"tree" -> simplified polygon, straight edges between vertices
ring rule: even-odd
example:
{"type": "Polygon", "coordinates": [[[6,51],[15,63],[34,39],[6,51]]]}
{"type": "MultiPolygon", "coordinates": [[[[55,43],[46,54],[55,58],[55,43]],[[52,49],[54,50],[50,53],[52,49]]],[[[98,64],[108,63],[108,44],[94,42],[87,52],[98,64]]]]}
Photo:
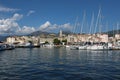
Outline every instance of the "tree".
{"type": "Polygon", "coordinates": [[[50,42],[46,41],[45,40],[45,44],[48,44],[50,42]]]}
{"type": "Polygon", "coordinates": [[[53,42],[55,45],[59,45],[61,43],[60,40],[59,41],[56,37],[53,42]]]}
{"type": "Polygon", "coordinates": [[[66,46],[67,42],[67,39],[61,41],[64,42],[66,46]]]}

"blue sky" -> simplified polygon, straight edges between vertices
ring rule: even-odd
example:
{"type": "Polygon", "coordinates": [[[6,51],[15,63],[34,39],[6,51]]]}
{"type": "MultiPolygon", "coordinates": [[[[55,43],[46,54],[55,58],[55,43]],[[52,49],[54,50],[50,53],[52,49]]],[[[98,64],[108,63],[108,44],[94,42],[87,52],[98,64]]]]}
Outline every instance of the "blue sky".
{"type": "MultiPolygon", "coordinates": [[[[120,22],[120,0],[0,0],[0,34],[6,34],[10,33],[17,34],[27,34],[33,32],[37,30],[49,31],[54,32],[58,32],[60,29],[65,30],[70,30],[74,31],[73,28],[74,30],[73,26],[75,25],[76,17],[78,18],[77,23],[79,27],[81,26],[83,21],[83,17],[84,13],[86,14],[83,28],[82,32],[88,33],[89,32],[92,15],[94,13],[94,26],[96,23],[97,17],[99,9],[100,7],[101,9],[101,13],[102,17],[101,22],[102,27],[102,31],[112,30],[113,29],[117,29],[116,25],[120,22]],[[109,27],[107,30],[106,26],[109,27]]],[[[77,28],[77,32],[80,32],[80,29],[82,28],[77,28]]],[[[98,32],[98,29],[97,30],[98,32]]]]}

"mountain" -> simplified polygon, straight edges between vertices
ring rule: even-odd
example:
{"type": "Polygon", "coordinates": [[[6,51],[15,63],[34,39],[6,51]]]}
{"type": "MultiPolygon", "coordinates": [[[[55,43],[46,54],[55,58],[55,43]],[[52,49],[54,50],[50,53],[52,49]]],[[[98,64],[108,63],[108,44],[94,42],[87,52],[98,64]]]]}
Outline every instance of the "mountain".
{"type": "MultiPolygon", "coordinates": [[[[40,31],[36,31],[27,35],[30,36],[47,36],[53,34],[56,36],[59,36],[59,33],[55,33],[47,32],[40,31]]],[[[69,31],[62,31],[62,33],[66,35],[71,34],[71,32],[69,31]]]]}
{"type": "Polygon", "coordinates": [[[27,35],[30,36],[40,36],[41,34],[48,35],[50,33],[41,31],[36,31],[27,35]]]}
{"type": "Polygon", "coordinates": [[[120,34],[120,30],[112,30],[104,33],[108,34],[109,37],[111,37],[116,34],[120,34]]]}
{"type": "Polygon", "coordinates": [[[55,37],[58,35],[55,33],[46,32],[40,31],[36,31],[27,35],[28,36],[40,36],[42,38],[48,38],[51,37],[49,38],[55,37]]]}
{"type": "Polygon", "coordinates": [[[72,32],[68,31],[62,31],[63,34],[68,35],[68,34],[72,34],[72,32]]]}
{"type": "Polygon", "coordinates": [[[0,36],[0,41],[5,41],[8,36],[0,36]]]}

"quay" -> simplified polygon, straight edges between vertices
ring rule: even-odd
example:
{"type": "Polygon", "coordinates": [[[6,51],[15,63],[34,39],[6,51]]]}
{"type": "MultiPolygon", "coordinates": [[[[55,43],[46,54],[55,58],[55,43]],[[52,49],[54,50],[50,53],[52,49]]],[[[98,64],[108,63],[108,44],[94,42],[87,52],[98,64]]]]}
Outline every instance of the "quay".
{"type": "Polygon", "coordinates": [[[108,34],[103,34],[99,33],[95,34],[69,34],[67,35],[65,34],[60,30],[59,36],[55,36],[55,34],[50,34],[46,36],[48,37],[44,36],[12,36],[5,39],[7,40],[3,42],[5,43],[0,43],[0,50],[4,50],[4,48],[6,49],[23,48],[32,48],[49,47],[64,47],[68,48],[69,47],[70,49],[87,50],[98,50],[96,49],[103,50],[107,50],[105,49],[111,50],[109,49],[114,50],[120,50],[120,34],[115,34],[115,36],[111,37],[108,36],[108,34]],[[9,47],[5,47],[6,46],[10,46],[9,47]],[[11,44],[13,45],[10,45],[11,44]]]}

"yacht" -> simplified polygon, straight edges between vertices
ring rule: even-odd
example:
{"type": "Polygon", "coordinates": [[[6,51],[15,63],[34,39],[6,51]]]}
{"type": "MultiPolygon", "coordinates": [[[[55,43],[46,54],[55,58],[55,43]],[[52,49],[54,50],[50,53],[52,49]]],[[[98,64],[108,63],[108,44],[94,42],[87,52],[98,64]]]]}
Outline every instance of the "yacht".
{"type": "Polygon", "coordinates": [[[87,46],[87,50],[104,50],[104,46],[102,45],[90,45],[92,46],[87,46]]]}
{"type": "Polygon", "coordinates": [[[5,46],[2,44],[0,44],[0,51],[4,51],[5,50],[5,46]]]}

